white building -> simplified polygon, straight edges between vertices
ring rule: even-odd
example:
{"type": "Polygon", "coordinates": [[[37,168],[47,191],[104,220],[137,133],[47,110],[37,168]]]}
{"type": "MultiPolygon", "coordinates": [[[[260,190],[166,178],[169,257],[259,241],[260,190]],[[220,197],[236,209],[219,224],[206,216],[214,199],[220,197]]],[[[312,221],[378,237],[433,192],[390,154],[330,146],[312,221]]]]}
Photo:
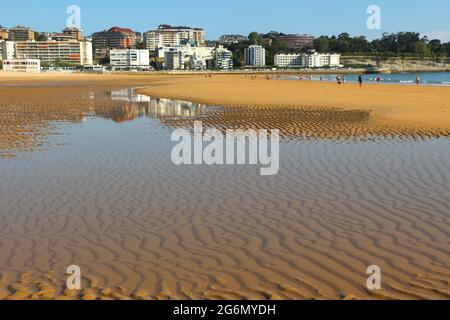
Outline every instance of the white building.
{"type": "Polygon", "coordinates": [[[0,40],[0,60],[11,60],[15,58],[16,52],[16,47],[15,42],[9,41],[0,40]]]}
{"type": "Polygon", "coordinates": [[[111,49],[110,52],[110,65],[118,69],[148,69],[150,65],[149,50],[127,49],[111,49]]]}
{"type": "Polygon", "coordinates": [[[170,51],[166,51],[164,57],[164,69],[167,70],[181,70],[185,69],[184,58],[183,52],[175,49],[176,50],[170,51]]]}
{"type": "Polygon", "coordinates": [[[62,42],[58,41],[32,41],[12,42],[8,41],[2,44],[3,49],[1,54],[9,59],[12,57],[19,59],[37,59],[41,61],[41,63],[52,63],[57,62],[78,65],[93,65],[92,46],[92,42],[66,41],[62,42]]]}
{"type": "Polygon", "coordinates": [[[282,68],[300,68],[304,67],[303,63],[302,62],[302,55],[300,54],[276,54],[274,57],[274,64],[279,67],[282,68]]]}
{"type": "Polygon", "coordinates": [[[183,43],[194,43],[198,46],[205,46],[205,31],[200,28],[196,28],[184,27],[180,26],[176,27],[168,25],[160,25],[156,30],[152,30],[144,33],[144,43],[146,48],[152,51],[156,50],[158,47],[169,46],[175,46],[179,45],[183,43]]]}
{"type": "Polygon", "coordinates": [[[274,56],[274,64],[281,68],[311,68],[334,67],[341,67],[339,54],[322,54],[315,52],[312,53],[304,54],[278,54],[274,56]]]}
{"type": "MultiPolygon", "coordinates": [[[[177,52],[181,55],[182,63],[180,63],[180,66],[188,65],[190,69],[201,70],[206,69],[206,61],[213,60],[214,56],[213,53],[215,49],[214,47],[202,47],[186,45],[178,45],[180,46],[160,47],[157,50],[157,57],[166,59],[166,53],[177,52]]],[[[165,65],[165,69],[170,70],[174,70],[169,66],[165,65]]],[[[169,59],[172,59],[172,55],[169,55],[169,59]]]]}
{"type": "Polygon", "coordinates": [[[36,59],[12,59],[10,60],[3,60],[3,70],[7,71],[16,72],[40,72],[41,70],[40,60],[36,59]]]}
{"type": "Polygon", "coordinates": [[[266,51],[262,46],[256,45],[252,45],[245,49],[245,59],[246,65],[256,67],[263,67],[266,65],[265,61],[265,57],[266,51]]]}
{"type": "Polygon", "coordinates": [[[232,70],[233,68],[233,53],[222,46],[220,46],[214,49],[214,65],[215,69],[220,70],[232,70]]]}
{"type": "Polygon", "coordinates": [[[302,55],[303,63],[306,68],[312,68],[333,67],[339,67],[340,65],[340,55],[338,54],[321,54],[317,52],[316,52],[308,54],[304,54],[302,55]]]}

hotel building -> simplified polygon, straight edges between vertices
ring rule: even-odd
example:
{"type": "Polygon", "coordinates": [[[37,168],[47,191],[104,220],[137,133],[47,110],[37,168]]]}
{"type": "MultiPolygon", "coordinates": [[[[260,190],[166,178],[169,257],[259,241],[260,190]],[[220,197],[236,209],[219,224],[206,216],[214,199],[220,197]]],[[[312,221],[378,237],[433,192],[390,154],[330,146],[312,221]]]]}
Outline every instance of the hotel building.
{"type": "Polygon", "coordinates": [[[205,46],[205,31],[199,28],[181,27],[180,26],[176,27],[168,25],[160,25],[156,30],[152,30],[144,33],[144,44],[147,49],[154,51],[159,47],[165,47],[176,46],[185,43],[185,44],[190,43],[199,46],[205,46]]]}
{"type": "Polygon", "coordinates": [[[40,72],[41,70],[40,60],[36,59],[14,59],[10,60],[4,60],[3,63],[3,70],[7,71],[16,72],[40,72]]]}
{"type": "Polygon", "coordinates": [[[127,49],[119,50],[121,49],[111,49],[110,52],[110,65],[116,69],[148,69],[150,65],[149,50],[127,49]]]}
{"type": "Polygon", "coordinates": [[[266,63],[265,64],[265,59],[266,51],[262,46],[256,45],[252,45],[245,49],[245,59],[246,65],[254,67],[264,67],[266,63]]]}
{"type": "Polygon", "coordinates": [[[32,29],[28,27],[21,26],[17,26],[10,29],[9,30],[9,35],[8,39],[11,41],[30,41],[35,40],[35,35],[32,29]]]}

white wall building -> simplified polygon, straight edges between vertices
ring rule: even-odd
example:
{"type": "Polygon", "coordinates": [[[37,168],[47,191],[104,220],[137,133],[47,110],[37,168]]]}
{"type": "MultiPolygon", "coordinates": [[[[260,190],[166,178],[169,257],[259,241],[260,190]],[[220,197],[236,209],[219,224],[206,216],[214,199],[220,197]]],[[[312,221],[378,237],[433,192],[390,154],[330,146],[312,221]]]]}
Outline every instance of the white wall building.
{"type": "Polygon", "coordinates": [[[322,54],[315,52],[307,54],[278,54],[274,56],[274,64],[281,68],[311,68],[334,67],[341,67],[339,54],[322,54]]]}
{"type": "Polygon", "coordinates": [[[15,42],[9,41],[0,40],[0,60],[11,60],[15,58],[16,54],[16,47],[15,42]]]}
{"type": "Polygon", "coordinates": [[[265,61],[265,57],[266,51],[262,46],[256,45],[252,45],[245,49],[245,59],[246,65],[256,67],[263,67],[266,65],[265,61]]]}
{"type": "Polygon", "coordinates": [[[8,59],[12,57],[19,59],[37,59],[41,61],[41,63],[52,63],[56,62],[65,63],[76,65],[93,65],[92,42],[66,41],[62,42],[58,41],[30,41],[14,42],[6,41],[6,53],[3,51],[3,56],[7,55],[8,59]]]}
{"type": "Polygon", "coordinates": [[[10,60],[3,60],[3,70],[7,71],[16,72],[40,72],[41,70],[40,60],[36,59],[12,59],[10,60]]]}
{"type": "Polygon", "coordinates": [[[156,30],[152,30],[144,33],[144,43],[146,48],[152,51],[156,50],[158,47],[167,46],[174,46],[179,45],[183,42],[188,43],[195,43],[199,46],[205,46],[205,32],[202,28],[179,27],[175,27],[168,25],[160,25],[156,30]]]}
{"type": "MultiPolygon", "coordinates": [[[[202,47],[186,45],[178,45],[180,46],[160,47],[157,50],[157,58],[166,58],[166,53],[177,52],[181,55],[182,63],[179,65],[186,65],[191,69],[202,70],[206,69],[206,61],[214,59],[213,53],[215,49],[214,47],[202,47]]],[[[165,65],[165,69],[170,70],[174,70],[169,66],[165,65]]],[[[168,57],[172,60],[172,55],[168,57]]]]}
{"type": "Polygon", "coordinates": [[[118,69],[148,69],[150,65],[149,50],[127,49],[111,49],[110,52],[110,65],[118,69]]]}
{"type": "Polygon", "coordinates": [[[300,54],[276,54],[274,57],[274,64],[279,67],[282,68],[300,68],[304,67],[303,63],[302,62],[302,55],[300,54]]]}
{"type": "Polygon", "coordinates": [[[181,70],[185,69],[184,58],[183,52],[176,49],[172,51],[166,51],[164,57],[164,69],[167,70],[181,70]]]}
{"type": "Polygon", "coordinates": [[[214,65],[215,69],[220,70],[232,70],[233,68],[233,54],[230,50],[226,49],[222,46],[220,46],[214,49],[214,65]]]}

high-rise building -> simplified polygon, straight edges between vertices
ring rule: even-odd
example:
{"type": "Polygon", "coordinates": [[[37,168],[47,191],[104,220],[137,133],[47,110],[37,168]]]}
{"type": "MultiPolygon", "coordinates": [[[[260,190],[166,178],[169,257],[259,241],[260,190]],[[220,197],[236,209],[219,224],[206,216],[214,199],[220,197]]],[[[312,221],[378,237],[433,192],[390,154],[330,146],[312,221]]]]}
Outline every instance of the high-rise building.
{"type": "Polygon", "coordinates": [[[256,67],[264,67],[265,65],[265,57],[266,51],[262,46],[256,45],[252,45],[245,49],[245,59],[246,65],[256,67]]]}
{"type": "Polygon", "coordinates": [[[35,35],[32,29],[28,27],[21,26],[17,26],[10,29],[9,30],[9,35],[8,39],[11,41],[28,41],[35,40],[35,35]]]}
{"type": "Polygon", "coordinates": [[[220,70],[232,70],[233,68],[233,53],[229,50],[226,49],[222,46],[218,46],[214,51],[214,65],[215,69],[220,70]]]}
{"type": "Polygon", "coordinates": [[[112,49],[110,52],[110,65],[118,69],[148,69],[150,65],[149,54],[149,50],[127,49],[112,49]]]}
{"type": "Polygon", "coordinates": [[[144,35],[144,43],[146,48],[153,51],[159,47],[168,46],[174,46],[179,45],[183,43],[188,43],[199,46],[205,46],[205,32],[203,29],[178,26],[176,27],[168,25],[161,25],[155,30],[148,31],[144,35]]]}

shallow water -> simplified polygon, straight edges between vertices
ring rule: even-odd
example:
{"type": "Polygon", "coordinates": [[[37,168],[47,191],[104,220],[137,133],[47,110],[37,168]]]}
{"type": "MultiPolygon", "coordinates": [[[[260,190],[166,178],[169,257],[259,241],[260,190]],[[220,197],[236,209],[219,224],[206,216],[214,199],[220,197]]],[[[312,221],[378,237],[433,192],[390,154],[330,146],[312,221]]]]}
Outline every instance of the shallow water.
{"type": "MultiPolygon", "coordinates": [[[[429,85],[450,86],[450,72],[407,72],[405,73],[383,74],[363,74],[362,76],[364,83],[375,83],[378,77],[380,78],[380,83],[412,85],[415,84],[418,76],[422,85],[429,85]]],[[[333,75],[314,75],[311,80],[318,81],[322,80],[325,81],[331,81],[335,82],[337,74],[333,75]]],[[[357,82],[359,75],[355,74],[356,75],[348,74],[340,77],[345,81],[350,82],[357,82]]],[[[286,79],[299,80],[299,77],[283,77],[286,79]]]]}
{"type": "MultiPolygon", "coordinates": [[[[369,141],[304,139],[282,140],[280,148],[280,173],[271,177],[260,177],[257,166],[174,166],[170,157],[173,144],[169,138],[175,124],[192,117],[201,118],[207,106],[192,103],[150,98],[127,89],[108,93],[87,93],[89,99],[111,99],[114,107],[100,114],[92,111],[80,123],[54,122],[59,135],[49,137],[47,149],[22,151],[20,157],[0,160],[0,248],[1,274],[6,274],[16,282],[24,272],[39,275],[53,271],[60,275],[70,265],[79,265],[85,278],[84,285],[93,289],[126,287],[121,293],[143,291],[152,298],[280,298],[308,299],[313,298],[449,298],[450,268],[450,170],[450,139],[376,139],[369,141]],[[369,293],[365,287],[367,277],[366,270],[369,265],[379,265],[383,273],[383,290],[369,293]]],[[[55,287],[64,285],[57,278],[55,287]]]]}

